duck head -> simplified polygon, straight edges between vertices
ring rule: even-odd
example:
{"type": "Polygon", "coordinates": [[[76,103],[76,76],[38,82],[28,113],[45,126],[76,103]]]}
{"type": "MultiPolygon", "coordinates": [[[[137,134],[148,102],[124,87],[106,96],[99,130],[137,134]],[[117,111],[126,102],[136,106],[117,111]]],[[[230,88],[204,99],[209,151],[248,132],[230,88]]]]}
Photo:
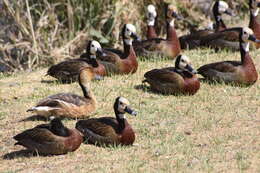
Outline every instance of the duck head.
{"type": "Polygon", "coordinates": [[[98,64],[96,59],[96,55],[101,56],[106,56],[106,55],[103,51],[100,44],[98,44],[100,43],[94,40],[90,41],[89,42],[87,48],[87,52],[89,55],[89,63],[94,67],[98,67],[98,64]]]}
{"type": "Polygon", "coordinates": [[[198,72],[192,67],[190,59],[188,57],[184,55],[178,55],[178,56],[175,62],[175,67],[177,70],[186,71],[191,72],[189,73],[195,74],[198,72]]]}
{"type": "Polygon", "coordinates": [[[239,39],[241,46],[242,44],[242,49],[247,52],[249,51],[249,42],[253,42],[260,43],[260,39],[259,41],[255,36],[253,32],[250,28],[246,27],[234,27],[236,28],[232,28],[225,30],[228,31],[234,31],[239,33],[239,39]]]}
{"type": "Polygon", "coordinates": [[[105,56],[100,44],[98,44],[100,43],[94,40],[91,41],[89,41],[87,48],[87,52],[89,52],[90,56],[90,58],[97,56],[95,55],[105,56]]]}
{"type": "Polygon", "coordinates": [[[249,28],[247,27],[243,27],[245,28],[241,28],[240,34],[241,40],[243,40],[245,42],[251,41],[255,42],[259,42],[259,39],[258,41],[254,35],[253,31],[249,28]]]}
{"type": "Polygon", "coordinates": [[[177,9],[174,5],[168,4],[166,2],[165,7],[165,14],[167,22],[172,26],[174,26],[174,23],[175,19],[180,20],[184,18],[178,14],[177,9]]]}
{"type": "Polygon", "coordinates": [[[155,24],[155,20],[157,16],[157,14],[156,9],[154,5],[151,4],[147,6],[147,10],[148,24],[150,26],[154,26],[155,24]]]}
{"type": "Polygon", "coordinates": [[[226,14],[231,15],[229,16],[234,16],[234,14],[231,9],[230,9],[228,4],[224,1],[216,1],[213,7],[213,12],[215,17],[218,16],[219,16],[225,13],[226,14]]]}
{"type": "Polygon", "coordinates": [[[256,9],[260,7],[260,1],[258,0],[249,0],[249,5],[250,9],[256,9]]]}
{"type": "Polygon", "coordinates": [[[135,40],[140,40],[140,39],[136,33],[136,27],[134,25],[130,24],[125,24],[122,31],[122,34],[124,42],[129,45],[132,45],[132,41],[135,40]]]}
{"type": "Polygon", "coordinates": [[[123,114],[127,113],[131,115],[132,115],[136,116],[137,114],[137,112],[132,109],[131,109],[129,101],[126,98],[122,97],[117,97],[114,104],[114,110],[118,120],[119,118],[120,120],[125,119],[125,115],[123,114]]]}
{"type": "Polygon", "coordinates": [[[259,12],[260,3],[259,0],[249,0],[249,6],[251,13],[252,14],[254,15],[252,16],[257,16],[259,12]]]}

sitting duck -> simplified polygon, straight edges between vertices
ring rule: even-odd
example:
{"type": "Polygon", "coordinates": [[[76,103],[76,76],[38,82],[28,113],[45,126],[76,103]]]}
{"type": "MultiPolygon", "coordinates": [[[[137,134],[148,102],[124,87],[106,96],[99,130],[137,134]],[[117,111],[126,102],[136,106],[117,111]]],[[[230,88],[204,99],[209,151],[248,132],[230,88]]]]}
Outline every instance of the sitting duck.
{"type": "Polygon", "coordinates": [[[257,40],[253,34],[253,32],[250,28],[246,27],[243,28],[239,27],[237,28],[233,28],[227,29],[233,32],[237,32],[239,35],[239,40],[241,57],[241,61],[225,61],[208,64],[204,65],[198,69],[198,73],[202,75],[205,79],[209,81],[224,82],[230,84],[230,83],[236,85],[246,85],[246,86],[254,84],[257,80],[258,76],[254,63],[249,53],[249,41],[254,41],[252,42],[260,43],[260,40],[257,40]]]}
{"type": "Polygon", "coordinates": [[[200,83],[196,75],[196,72],[191,65],[190,61],[188,57],[184,55],[179,55],[176,59],[175,63],[175,67],[170,67],[158,69],[154,69],[145,73],[144,75],[145,79],[143,82],[146,82],[150,84],[152,90],[159,92],[163,94],[172,94],[176,95],[180,94],[187,95],[192,95],[196,93],[199,89],[200,87],[200,83]]]}
{"type": "Polygon", "coordinates": [[[40,116],[48,117],[53,116],[61,117],[66,118],[88,118],[92,112],[96,111],[96,105],[97,103],[95,98],[91,91],[89,89],[89,85],[90,81],[93,77],[93,68],[91,67],[84,67],[84,68],[80,70],[80,73],[78,77],[79,81],[79,84],[82,90],[84,96],[80,96],[75,94],[69,93],[61,93],[49,96],[49,97],[43,99],[35,106],[27,110],[27,112],[33,112],[40,116]]]}
{"type": "Polygon", "coordinates": [[[31,129],[26,130],[18,134],[13,137],[16,141],[15,145],[20,145],[26,147],[28,150],[35,151],[40,154],[47,155],[56,155],[65,154],[69,152],[72,152],[78,149],[83,141],[83,137],[81,133],[76,129],[70,129],[64,126],[60,119],[58,118],[53,118],[49,124],[42,124],[35,127],[31,129]]]}
{"type": "Polygon", "coordinates": [[[129,102],[126,98],[122,97],[117,97],[114,104],[114,109],[116,118],[110,117],[93,118],[91,119],[85,120],[81,120],[76,123],[76,129],[77,129],[83,134],[84,134],[85,141],[88,143],[95,144],[103,146],[114,145],[131,145],[134,143],[135,139],[135,133],[131,126],[126,119],[125,114],[126,113],[136,116],[136,112],[130,108],[129,103],[129,102]]]}
{"type": "Polygon", "coordinates": [[[88,67],[93,68],[94,75],[94,79],[100,79],[101,77],[106,75],[106,71],[104,66],[103,65],[98,63],[96,58],[96,54],[103,56],[105,55],[98,41],[92,40],[93,41],[89,41],[86,50],[86,52],[81,55],[80,58],[76,59],[72,59],[66,60],[50,67],[47,72],[47,75],[54,77],[63,82],[73,82],[77,81],[80,70],[84,67],[88,67]]]}

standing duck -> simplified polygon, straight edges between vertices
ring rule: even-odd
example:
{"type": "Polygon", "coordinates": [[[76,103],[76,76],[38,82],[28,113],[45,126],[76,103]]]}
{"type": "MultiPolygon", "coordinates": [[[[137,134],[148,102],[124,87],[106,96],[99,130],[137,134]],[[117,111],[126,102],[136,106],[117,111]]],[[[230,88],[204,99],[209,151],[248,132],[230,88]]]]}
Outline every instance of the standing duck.
{"type": "Polygon", "coordinates": [[[35,151],[40,154],[48,155],[49,154],[56,155],[65,154],[77,150],[83,141],[83,138],[81,133],[76,129],[70,129],[64,126],[60,119],[58,118],[53,118],[49,124],[42,124],[35,127],[31,129],[26,130],[19,134],[13,137],[16,141],[15,145],[21,145],[27,148],[28,150],[35,151]]]}
{"type": "MultiPolygon", "coordinates": [[[[260,2],[259,2],[256,0],[249,0],[250,16],[249,28],[251,28],[253,30],[254,34],[258,40],[259,38],[260,40],[260,23],[258,19],[259,8],[260,6],[260,2]]],[[[255,43],[257,50],[260,47],[260,43],[255,43]]]]}
{"type": "Polygon", "coordinates": [[[134,42],[135,44],[133,45],[136,52],[138,56],[145,56],[147,57],[155,53],[161,54],[165,56],[165,55],[172,58],[175,58],[180,52],[181,51],[180,44],[174,25],[175,19],[181,19],[181,17],[177,14],[177,10],[175,6],[167,4],[166,5],[165,9],[167,30],[167,35],[166,39],[159,38],[155,38],[149,39],[142,41],[137,42],[139,41],[134,42]]]}
{"type": "Polygon", "coordinates": [[[61,93],[49,96],[50,97],[45,98],[42,100],[35,106],[27,110],[27,112],[34,112],[38,115],[46,117],[54,116],[68,118],[86,118],[90,116],[89,114],[96,110],[96,100],[94,96],[90,90],[89,89],[89,84],[90,80],[93,76],[93,69],[88,67],[86,67],[80,70],[79,79],[79,84],[82,89],[83,95],[85,96],[80,96],[75,94],[69,93],[61,93]]]}
{"type": "Polygon", "coordinates": [[[106,55],[104,56],[99,56],[100,61],[99,62],[104,65],[108,74],[131,74],[136,72],[138,67],[138,63],[137,61],[135,52],[133,48],[132,43],[134,39],[138,39],[138,37],[136,34],[136,29],[134,25],[130,24],[125,24],[122,30],[122,34],[124,46],[124,52],[121,51],[116,49],[105,49],[104,51],[106,55]]]}
{"type": "Polygon", "coordinates": [[[147,26],[147,33],[146,35],[147,39],[158,38],[157,33],[156,35],[155,25],[157,14],[156,9],[154,5],[151,4],[147,6],[147,10],[148,12],[147,17],[148,15],[147,26]]]}
{"type": "Polygon", "coordinates": [[[146,82],[150,84],[151,88],[151,89],[164,94],[177,94],[192,95],[196,93],[200,87],[200,83],[198,79],[195,74],[196,74],[196,72],[192,67],[190,61],[188,57],[184,55],[179,55],[176,60],[175,63],[175,67],[171,67],[159,69],[154,69],[145,73],[144,75],[145,79],[143,82],[146,82]]]}
{"type": "Polygon", "coordinates": [[[224,30],[227,29],[227,28],[222,18],[222,14],[226,14],[232,16],[233,16],[233,13],[226,2],[217,0],[214,4],[212,10],[213,15],[215,22],[215,30],[207,29],[199,30],[194,32],[190,34],[179,37],[180,42],[182,50],[183,49],[191,49],[196,48],[200,46],[200,40],[204,37],[208,36],[210,34],[216,33],[224,30]]]}
{"type": "Polygon", "coordinates": [[[134,143],[135,139],[135,135],[134,131],[131,126],[128,122],[125,117],[126,112],[132,115],[136,116],[137,113],[130,108],[129,105],[129,101],[125,98],[121,97],[117,97],[114,104],[114,109],[116,117],[117,118],[109,117],[94,118],[86,120],[81,120],[76,123],[76,127],[80,132],[84,134],[85,140],[89,143],[100,145],[109,145],[113,144],[117,145],[121,144],[122,145],[131,145],[134,143]]]}
{"type": "Polygon", "coordinates": [[[100,45],[97,41],[93,40],[89,42],[87,46],[86,51],[86,52],[81,55],[80,58],[76,59],[72,59],[64,61],[50,67],[47,72],[47,75],[54,77],[63,82],[72,82],[77,81],[79,73],[81,68],[85,67],[89,67],[93,68],[94,76],[95,80],[100,78],[100,76],[105,76],[106,74],[105,67],[101,64],[98,63],[96,59],[96,54],[101,55],[105,55],[100,45]]]}
{"type": "Polygon", "coordinates": [[[241,55],[241,61],[226,61],[220,62],[204,65],[198,69],[198,73],[202,75],[205,78],[210,81],[214,81],[221,82],[230,83],[238,85],[250,85],[254,84],[257,80],[258,76],[254,63],[249,54],[249,41],[253,41],[259,43],[260,43],[260,40],[257,40],[253,34],[253,31],[247,27],[243,28],[239,27],[240,28],[232,28],[228,30],[233,31],[240,33],[239,34],[240,51],[241,55]]]}

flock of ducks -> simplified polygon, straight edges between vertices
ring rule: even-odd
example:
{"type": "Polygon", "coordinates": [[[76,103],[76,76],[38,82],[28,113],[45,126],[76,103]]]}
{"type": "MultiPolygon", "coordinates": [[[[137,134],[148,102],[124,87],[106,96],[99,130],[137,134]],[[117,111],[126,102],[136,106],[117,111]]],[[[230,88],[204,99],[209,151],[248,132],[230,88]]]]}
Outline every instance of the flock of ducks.
{"type": "Polygon", "coordinates": [[[183,19],[177,12],[177,8],[171,5],[166,5],[165,11],[166,17],[167,35],[166,39],[158,37],[155,30],[157,12],[153,5],[148,6],[148,22],[146,40],[142,40],[137,36],[135,27],[131,24],[125,24],[122,30],[123,46],[123,51],[115,49],[102,49],[101,45],[95,40],[89,41],[85,52],[77,59],[66,60],[50,67],[47,74],[63,82],[71,82],[78,81],[84,95],[82,96],[70,93],[61,93],[53,95],[43,99],[35,106],[26,110],[51,119],[50,124],[43,124],[27,130],[15,136],[16,144],[21,145],[32,151],[36,151],[41,154],[63,154],[74,151],[84,142],[104,146],[111,145],[132,145],[135,140],[135,133],[131,126],[127,121],[125,117],[125,113],[135,116],[137,113],[131,108],[128,100],[123,97],[116,98],[114,105],[115,118],[111,117],[89,118],[91,113],[95,111],[97,103],[95,98],[90,89],[91,80],[98,80],[102,79],[106,76],[117,74],[131,74],[136,72],[138,68],[138,64],[137,57],[144,56],[147,58],[156,57],[161,54],[175,60],[175,67],[171,67],[151,70],[145,73],[143,83],[148,83],[152,90],[165,94],[174,94],[193,95],[200,89],[200,82],[196,74],[200,74],[207,80],[234,84],[237,85],[252,85],[257,81],[258,75],[252,59],[249,54],[249,41],[255,42],[256,48],[260,47],[260,41],[256,38],[260,38],[260,24],[256,19],[259,11],[260,3],[255,0],[249,0],[250,14],[250,21],[249,28],[245,27],[227,28],[221,17],[223,13],[233,15],[226,2],[217,0],[213,7],[213,12],[215,20],[215,29],[208,29],[195,31],[190,34],[178,37],[174,27],[175,19],[183,19]],[[241,61],[226,61],[209,64],[204,65],[196,70],[192,66],[189,58],[180,52],[184,49],[190,49],[207,46],[220,51],[223,47],[234,50],[237,43],[241,54],[241,61]],[[62,124],[61,118],[85,119],[77,121],[75,129],[69,129],[62,124]]]}

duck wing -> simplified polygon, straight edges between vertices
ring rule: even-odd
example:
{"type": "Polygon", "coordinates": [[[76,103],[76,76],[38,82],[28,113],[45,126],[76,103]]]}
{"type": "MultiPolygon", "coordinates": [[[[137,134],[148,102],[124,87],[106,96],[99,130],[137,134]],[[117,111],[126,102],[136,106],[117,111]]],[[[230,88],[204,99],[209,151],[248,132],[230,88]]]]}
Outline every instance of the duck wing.
{"type": "Polygon", "coordinates": [[[21,145],[29,149],[29,150],[38,151],[39,153],[46,154],[61,154],[65,151],[63,151],[64,144],[62,139],[63,138],[55,135],[47,129],[45,128],[32,128],[34,129],[29,129],[13,137],[17,142],[15,145],[21,145]]]}
{"type": "Polygon", "coordinates": [[[76,105],[77,106],[85,105],[87,103],[88,99],[84,98],[86,97],[79,96],[75,94],[69,93],[61,93],[53,95],[52,95],[40,101],[37,105],[38,106],[43,106],[56,107],[60,107],[62,105],[67,103],[76,105]]]}
{"type": "Polygon", "coordinates": [[[76,123],[76,129],[77,129],[84,134],[86,140],[88,140],[88,142],[95,144],[103,145],[103,144],[107,145],[108,144],[119,144],[120,141],[119,140],[120,137],[118,133],[118,124],[115,118],[109,117],[105,117],[101,118],[94,118],[86,120],[81,120],[76,123]]]}
{"type": "Polygon", "coordinates": [[[72,59],[65,61],[62,62],[52,66],[48,69],[47,74],[56,78],[60,80],[68,80],[72,79],[73,81],[77,80],[79,73],[80,69],[84,67],[87,67],[92,66],[87,63],[87,62],[80,58],[78,59],[72,59]]]}
{"type": "MultiPolygon", "coordinates": [[[[98,56],[98,59],[102,61],[108,62],[114,64],[116,64],[117,61],[121,60],[121,52],[120,54],[118,50],[118,52],[119,54],[116,53],[112,51],[104,50],[104,53],[107,55],[103,56],[98,56]]],[[[122,54],[123,56],[123,53],[122,54]]]]}
{"type": "Polygon", "coordinates": [[[198,69],[198,73],[205,77],[206,78],[212,80],[230,82],[237,80],[239,80],[236,71],[237,73],[238,68],[241,64],[241,62],[237,61],[223,61],[225,62],[220,62],[209,64],[203,66],[198,69]]]}
{"type": "Polygon", "coordinates": [[[144,76],[147,79],[157,81],[161,83],[172,83],[177,85],[183,82],[183,80],[182,76],[174,71],[175,68],[171,67],[167,68],[157,69],[154,69],[145,73],[144,76]]]}
{"type": "Polygon", "coordinates": [[[113,52],[113,53],[118,55],[119,57],[123,57],[124,54],[125,53],[120,50],[111,48],[105,48],[105,50],[104,48],[105,52],[113,52]]]}

